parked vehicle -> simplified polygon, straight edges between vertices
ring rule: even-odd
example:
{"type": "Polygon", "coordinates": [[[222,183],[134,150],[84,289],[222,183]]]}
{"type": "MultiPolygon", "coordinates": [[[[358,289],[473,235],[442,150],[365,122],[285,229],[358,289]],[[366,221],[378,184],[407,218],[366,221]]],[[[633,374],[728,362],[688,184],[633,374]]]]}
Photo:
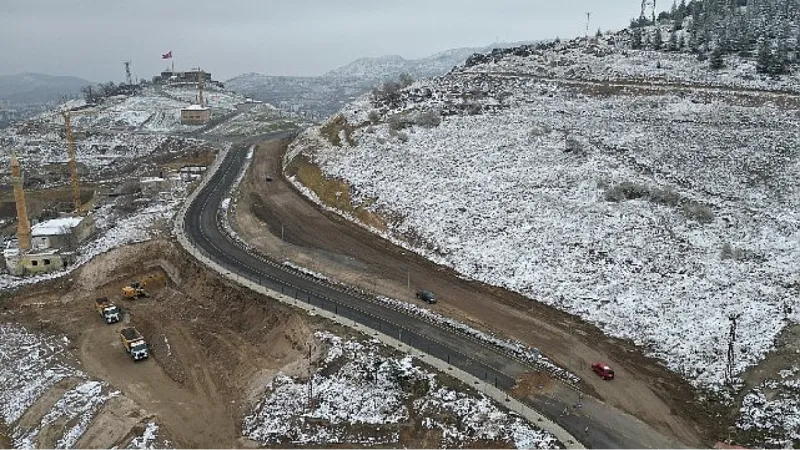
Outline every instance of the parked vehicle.
{"type": "Polygon", "coordinates": [[[121,317],[121,310],[113,303],[108,300],[108,298],[103,297],[95,299],[95,308],[98,313],[103,317],[107,324],[112,324],[120,321],[121,317]]]}
{"type": "Polygon", "coordinates": [[[125,328],[120,331],[120,338],[124,347],[134,360],[137,361],[145,359],[149,357],[149,349],[142,335],[133,327],[125,328]]]}
{"type": "Polygon", "coordinates": [[[143,284],[138,282],[139,281],[134,281],[129,285],[122,287],[122,293],[125,298],[134,298],[147,297],[147,293],[144,288],[143,284]]]}
{"type": "Polygon", "coordinates": [[[416,292],[416,297],[430,304],[435,304],[437,301],[435,294],[429,291],[425,290],[420,290],[416,292]]]}
{"type": "Polygon", "coordinates": [[[614,371],[607,364],[600,362],[596,362],[591,365],[592,370],[599,376],[605,380],[610,380],[614,379],[614,371]]]}

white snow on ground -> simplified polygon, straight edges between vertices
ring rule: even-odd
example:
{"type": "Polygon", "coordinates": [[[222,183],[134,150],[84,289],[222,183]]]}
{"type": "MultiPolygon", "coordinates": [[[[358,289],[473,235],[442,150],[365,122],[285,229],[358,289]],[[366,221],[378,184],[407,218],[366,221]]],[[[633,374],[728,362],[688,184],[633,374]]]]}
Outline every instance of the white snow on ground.
{"type": "Polygon", "coordinates": [[[311,376],[311,382],[280,374],[268,385],[266,395],[245,418],[243,424],[243,435],[263,445],[289,444],[305,445],[355,444],[360,445],[399,444],[399,427],[411,420],[419,420],[426,429],[441,428],[443,433],[442,447],[464,447],[477,440],[490,440],[515,444],[520,448],[549,448],[558,444],[555,438],[525,422],[519,416],[502,411],[484,396],[469,396],[441,385],[436,376],[414,365],[411,357],[396,358],[381,356],[381,347],[377,341],[346,341],[328,332],[317,332],[316,337],[331,346],[325,359],[311,376]],[[309,400],[310,384],[313,388],[313,409],[309,400]],[[413,399],[413,412],[405,406],[413,399]],[[335,363],[335,371],[325,369],[335,363]]]}
{"type": "Polygon", "coordinates": [[[170,448],[171,442],[159,439],[159,426],[154,422],[149,422],[141,435],[133,438],[127,447],[128,449],[149,450],[160,448],[170,448]]]}
{"type": "Polygon", "coordinates": [[[7,425],[16,422],[35,400],[54,384],[65,378],[75,376],[80,373],[74,368],[75,362],[67,352],[66,343],[56,337],[34,334],[17,325],[0,324],[0,417],[7,425]]]}
{"type": "Polygon", "coordinates": [[[53,424],[61,424],[62,433],[55,444],[55,448],[72,448],[83,434],[101,406],[109,399],[120,394],[101,382],[91,380],[77,368],[77,362],[67,351],[68,340],[65,336],[61,338],[33,333],[18,325],[0,323],[0,418],[11,429],[14,448],[36,448],[39,433],[46,427],[53,424]],[[75,387],[66,391],[34,427],[26,429],[15,423],[34,402],[57,382],[66,378],[76,378],[81,380],[75,387]]]}
{"type": "Polygon", "coordinates": [[[648,50],[631,50],[629,39],[620,34],[603,36],[600,41],[587,46],[585,39],[581,38],[555,45],[553,50],[538,50],[531,48],[531,56],[517,56],[510,54],[499,60],[464,68],[465,72],[480,73],[506,73],[519,76],[589,80],[601,82],[636,82],[645,81],[660,84],[699,84],[725,88],[786,90],[800,93],[800,74],[796,73],[775,78],[757,73],[755,61],[734,55],[725,55],[726,66],[718,71],[710,70],[710,61],[698,62],[695,54],[675,52],[659,52],[648,50]]]}
{"type": "Polygon", "coordinates": [[[768,380],[764,382],[745,396],[740,411],[740,417],[737,423],[737,428],[754,433],[755,439],[753,445],[771,447],[796,448],[800,445],[800,380],[798,374],[800,367],[796,366],[789,370],[781,371],[781,379],[775,380],[768,380]]]}
{"type": "MultiPolygon", "coordinates": [[[[221,90],[215,87],[210,86],[206,86],[204,90],[204,104],[212,108],[212,114],[224,114],[232,111],[236,109],[236,105],[244,103],[246,97],[231,91],[221,90]]],[[[198,90],[195,83],[184,86],[163,86],[163,92],[170,97],[177,100],[193,104],[199,103],[198,90]]]]}
{"type": "MultiPolygon", "coordinates": [[[[356,147],[334,147],[312,129],[294,144],[289,155],[305,150],[329,177],[348,180],[355,201],[375,200],[371,208],[395,219],[388,234],[428,258],[475,279],[507,288],[581,316],[614,336],[631,339],[698,386],[715,389],[724,384],[729,316],[738,313],[736,373],[761,360],[786,322],[800,320],[796,268],[800,266],[800,189],[797,182],[800,119],[793,111],[774,106],[772,94],[738,96],[725,92],[659,91],[646,95],[587,96],[585,88],[523,77],[491,76],[494,65],[469,68],[486,74],[454,73],[436,80],[415,83],[395,109],[380,108],[383,120],[398,113],[411,116],[422,110],[439,109],[450,112],[439,126],[428,130],[415,125],[395,134],[383,123],[355,130],[356,147]],[[611,201],[605,195],[623,191],[625,181],[634,184],[642,195],[611,201]],[[469,101],[478,105],[478,115],[457,115],[469,101]]],[[[351,124],[363,123],[373,106],[365,96],[342,111],[351,124]]]]}
{"type": "Polygon", "coordinates": [[[308,125],[309,124],[297,115],[279,111],[273,106],[269,104],[258,104],[236,116],[230,120],[211,129],[205,134],[221,136],[249,136],[294,129],[308,125]]]}

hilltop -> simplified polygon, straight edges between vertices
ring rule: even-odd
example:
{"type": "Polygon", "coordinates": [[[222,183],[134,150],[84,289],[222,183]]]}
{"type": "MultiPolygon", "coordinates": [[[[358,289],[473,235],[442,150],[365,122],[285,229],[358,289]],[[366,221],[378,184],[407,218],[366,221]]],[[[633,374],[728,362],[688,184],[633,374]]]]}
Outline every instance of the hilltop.
{"type": "MultiPolygon", "coordinates": [[[[724,67],[717,69],[695,53],[632,48],[634,30],[594,38],[523,46],[474,55],[466,63],[440,78],[419,81],[402,90],[380,90],[351,102],[325,124],[306,132],[293,144],[287,159],[316,164],[327,178],[346,182],[353,205],[338,212],[355,221],[349,212],[365,209],[384,218],[379,231],[402,245],[469,278],[506,288],[583,318],[610,335],[631,340],[693,384],[705,399],[710,395],[735,409],[734,397],[749,396],[740,418],[731,412],[742,430],[760,432],[770,416],[783,426],[769,427],[770,441],[755,435],[752,444],[797,442],[794,413],[779,419],[770,410],[792,411],[798,399],[790,393],[782,400],[765,400],[759,391],[747,391],[762,382],[791,387],[793,374],[750,370],[767,359],[771,368],[792,369],[784,339],[798,330],[800,279],[795,268],[800,267],[800,196],[794,174],[800,169],[799,136],[800,78],[795,74],[766,74],[753,56],[726,54],[724,67]],[[731,326],[735,327],[736,341],[730,341],[731,326]]],[[[308,182],[318,190],[311,197],[330,206],[342,203],[318,181],[302,179],[304,171],[290,171],[298,183],[308,182]]],[[[639,32],[668,34],[667,24],[641,26],[639,32]]]]}
{"type": "Polygon", "coordinates": [[[408,74],[417,79],[442,75],[463,62],[472,54],[485,52],[514,45],[505,43],[479,48],[466,47],[448,50],[423,58],[409,60],[397,55],[362,58],[317,77],[272,76],[255,73],[243,74],[226,81],[225,85],[236,92],[283,107],[312,112],[326,116],[333,114],[348,102],[385,81],[398,78],[402,74],[408,74]]]}

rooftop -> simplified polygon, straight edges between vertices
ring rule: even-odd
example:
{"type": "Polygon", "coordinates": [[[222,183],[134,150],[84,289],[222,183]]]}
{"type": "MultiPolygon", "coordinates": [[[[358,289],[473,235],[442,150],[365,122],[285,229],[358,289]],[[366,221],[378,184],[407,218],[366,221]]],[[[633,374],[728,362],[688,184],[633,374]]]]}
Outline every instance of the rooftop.
{"type": "Polygon", "coordinates": [[[211,108],[199,105],[191,105],[184,108],[182,109],[185,110],[194,110],[203,111],[208,110],[211,108]]]}
{"type": "Polygon", "coordinates": [[[71,230],[79,225],[83,221],[84,217],[65,217],[61,218],[53,219],[38,223],[31,228],[31,236],[35,237],[38,236],[44,236],[63,235],[68,234],[71,230]]]}

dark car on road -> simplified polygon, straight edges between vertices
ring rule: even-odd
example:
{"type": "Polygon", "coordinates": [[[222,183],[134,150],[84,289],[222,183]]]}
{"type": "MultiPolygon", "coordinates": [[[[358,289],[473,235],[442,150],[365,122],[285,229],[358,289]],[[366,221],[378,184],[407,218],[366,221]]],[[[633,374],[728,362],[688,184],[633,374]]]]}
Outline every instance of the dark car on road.
{"type": "Polygon", "coordinates": [[[416,297],[430,304],[434,304],[437,300],[435,295],[431,292],[426,290],[420,290],[416,292],[416,297]]]}

